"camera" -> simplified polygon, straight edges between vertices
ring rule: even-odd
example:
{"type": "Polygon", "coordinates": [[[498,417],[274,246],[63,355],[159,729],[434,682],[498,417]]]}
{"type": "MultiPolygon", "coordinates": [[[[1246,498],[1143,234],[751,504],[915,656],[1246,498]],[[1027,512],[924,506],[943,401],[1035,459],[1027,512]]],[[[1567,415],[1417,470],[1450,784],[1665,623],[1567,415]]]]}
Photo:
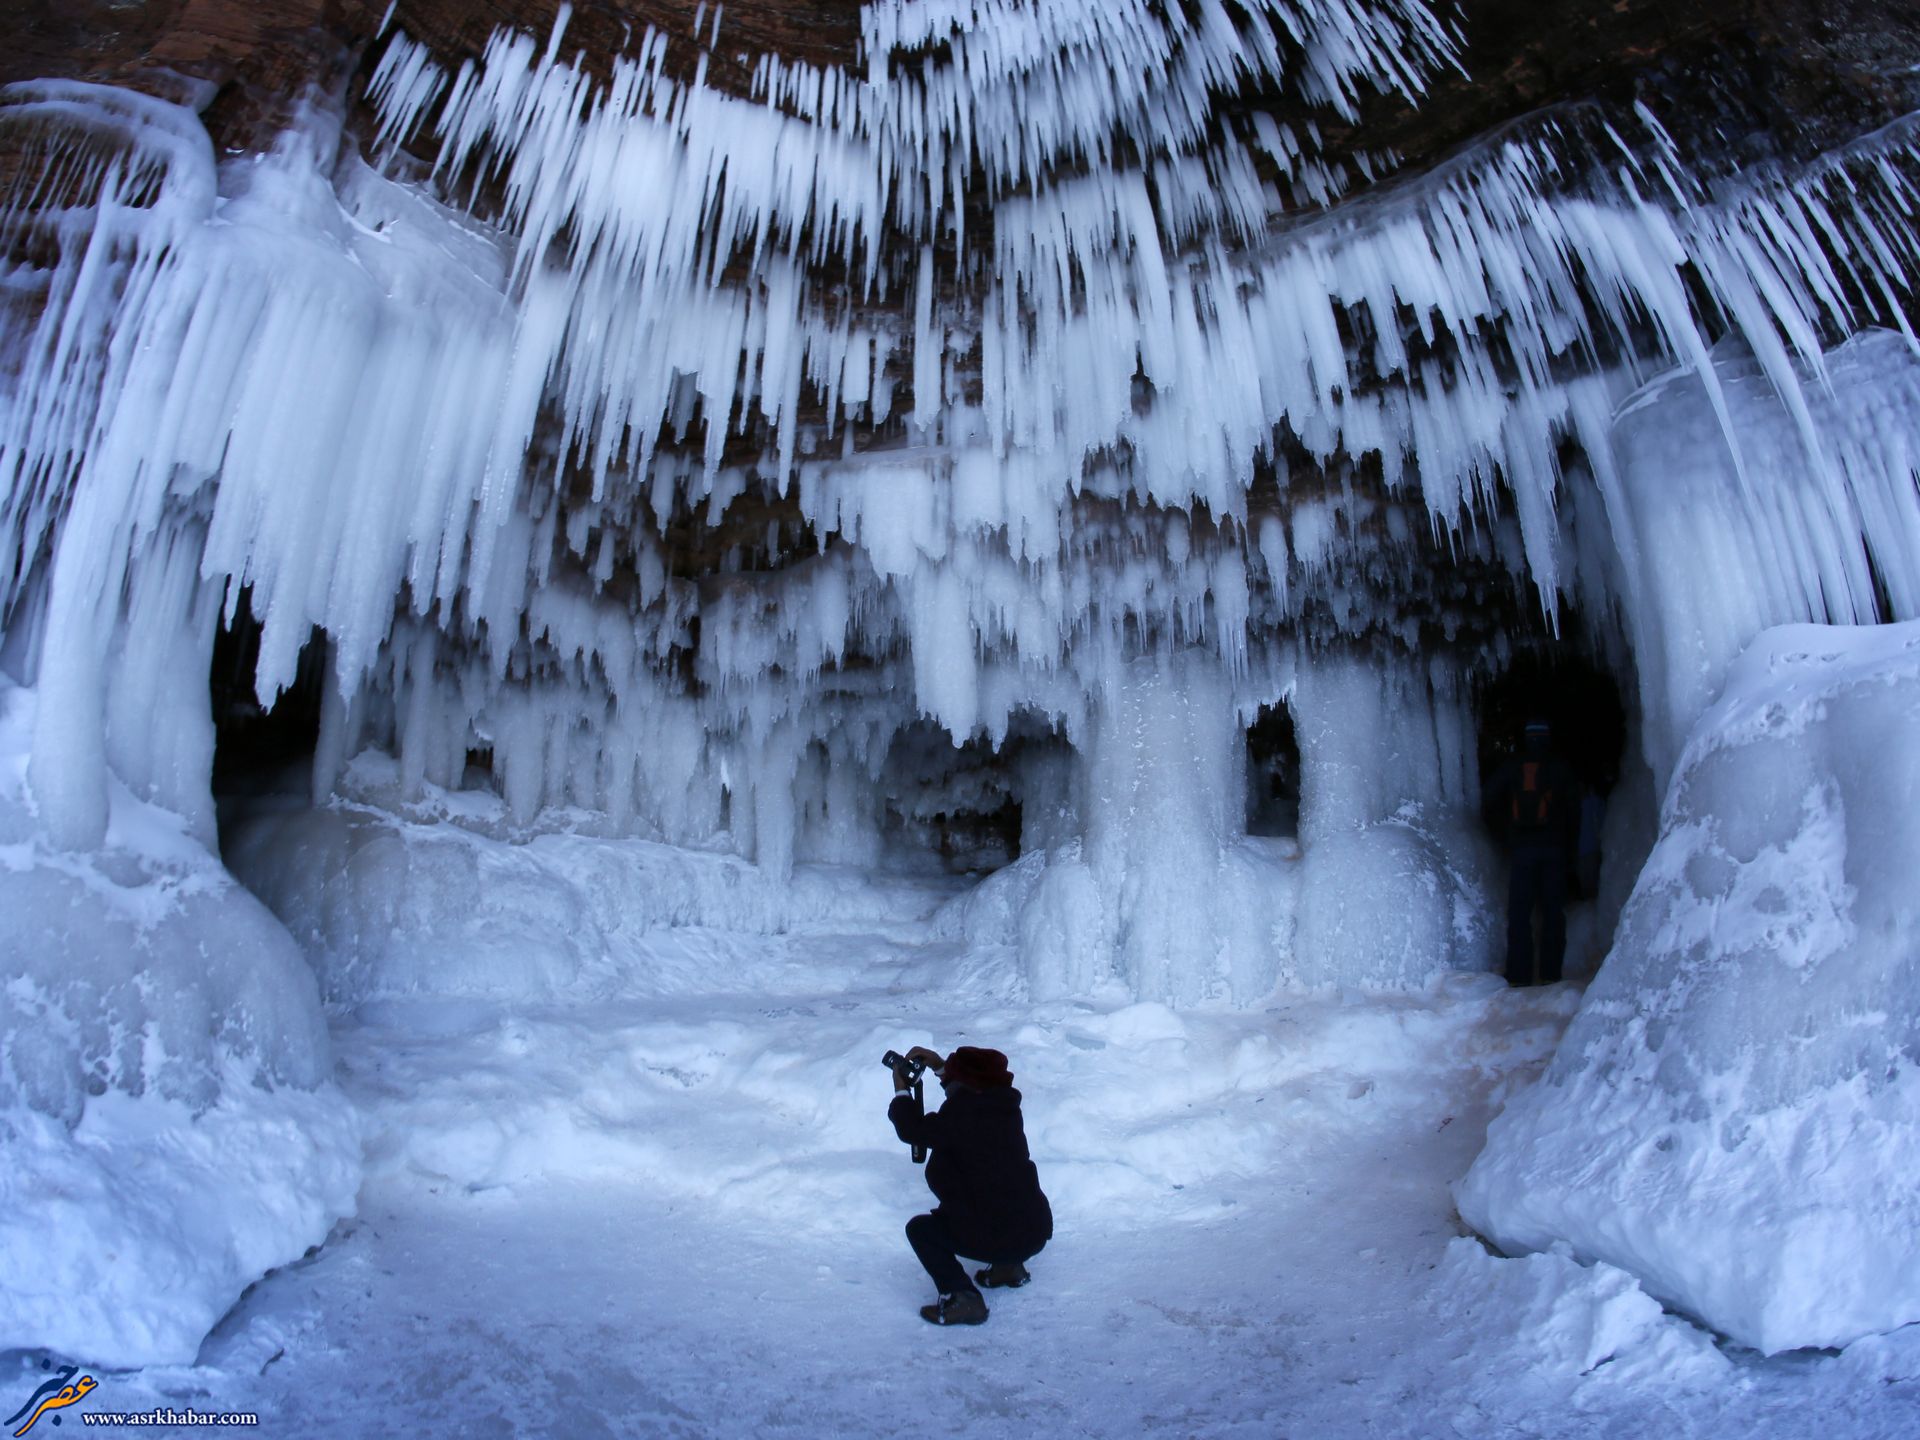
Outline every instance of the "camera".
{"type": "Polygon", "coordinates": [[[924,1062],[905,1057],[890,1049],[883,1057],[883,1065],[903,1077],[904,1081],[910,1085],[918,1083],[925,1070],[924,1062]]]}
{"type": "MultiPolygon", "coordinates": [[[[921,1078],[926,1067],[924,1062],[903,1056],[889,1049],[883,1057],[882,1063],[898,1077],[902,1085],[911,1089],[917,1101],[921,1099],[923,1092],[921,1078]]],[[[924,1163],[927,1158],[927,1149],[917,1144],[912,1147],[912,1160],[916,1165],[924,1163]]]]}

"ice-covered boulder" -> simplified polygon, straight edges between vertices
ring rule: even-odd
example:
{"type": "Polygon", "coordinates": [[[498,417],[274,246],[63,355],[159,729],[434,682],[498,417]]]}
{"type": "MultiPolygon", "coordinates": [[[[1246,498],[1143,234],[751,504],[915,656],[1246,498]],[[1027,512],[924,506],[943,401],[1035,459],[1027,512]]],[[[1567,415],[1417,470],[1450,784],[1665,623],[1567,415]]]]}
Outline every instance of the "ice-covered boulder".
{"type": "Polygon", "coordinates": [[[1765,632],[1734,665],[1724,694],[1690,736],[1663,805],[1660,836],[1623,915],[1615,944],[1543,1079],[1493,1122],[1486,1149],[1455,1190],[1462,1217],[1510,1254],[1566,1241],[1582,1256],[1630,1270],[1649,1293],[1764,1352],[1837,1345],[1920,1319],[1920,896],[1912,881],[1920,861],[1920,623],[1874,627],[1789,626],[1765,632]]]}
{"type": "Polygon", "coordinates": [[[0,1044],[0,1350],[35,1346],[107,1366],[192,1362],[203,1338],[251,1282],[324,1240],[335,1220],[353,1211],[361,1171],[357,1119],[332,1080],[329,1044],[315,981],[283,926],[229,877],[176,813],[140,802],[115,780],[104,845],[80,852],[52,847],[25,789],[26,751],[36,709],[34,693],[0,681],[0,1044]]]}

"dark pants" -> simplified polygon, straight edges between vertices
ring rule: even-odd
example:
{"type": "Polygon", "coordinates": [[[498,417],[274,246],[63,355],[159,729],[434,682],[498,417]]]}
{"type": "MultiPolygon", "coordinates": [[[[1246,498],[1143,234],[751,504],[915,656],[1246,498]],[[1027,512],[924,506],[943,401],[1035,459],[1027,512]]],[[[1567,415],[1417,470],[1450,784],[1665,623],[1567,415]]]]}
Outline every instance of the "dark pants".
{"type": "Polygon", "coordinates": [[[1535,984],[1534,913],[1540,912],[1540,940],[1538,958],[1538,983],[1549,984],[1560,981],[1565,948],[1566,854],[1559,846],[1521,846],[1512,852],[1508,909],[1506,977],[1513,986],[1535,984]]]}
{"type": "Polygon", "coordinates": [[[917,1215],[906,1223],[906,1235],[913,1250],[943,1296],[977,1289],[956,1256],[962,1252],[970,1258],[991,1263],[1023,1262],[1039,1252],[1040,1246],[1005,1248],[971,1239],[957,1240],[946,1217],[937,1209],[930,1213],[917,1215]]]}

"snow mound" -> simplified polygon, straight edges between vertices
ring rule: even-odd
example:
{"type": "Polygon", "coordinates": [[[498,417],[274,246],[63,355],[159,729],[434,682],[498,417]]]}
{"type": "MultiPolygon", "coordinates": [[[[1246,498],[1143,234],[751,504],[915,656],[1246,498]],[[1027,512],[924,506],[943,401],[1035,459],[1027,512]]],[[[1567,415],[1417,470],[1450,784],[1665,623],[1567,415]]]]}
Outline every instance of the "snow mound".
{"type": "Polygon", "coordinates": [[[1762,1352],[1843,1344],[1920,1318],[1920,1070],[1920,907],[1911,880],[1920,859],[1920,756],[1910,741],[1920,717],[1920,623],[1864,628],[1789,626],[1764,633],[1734,666],[1725,694],[1691,735],[1663,807],[1660,837],[1623,915],[1616,942],[1543,1079],[1492,1124],[1487,1148],[1455,1190],[1463,1218],[1509,1253],[1546,1248],[1556,1241],[1634,1273],[1649,1292],[1762,1352]]]}
{"type": "MultiPolygon", "coordinates": [[[[1133,997],[1135,983],[1129,957],[1166,938],[1149,927],[1157,919],[1165,927],[1165,908],[1105,880],[1078,839],[1023,857],[942,906],[934,918],[934,933],[976,946],[1015,948],[1031,996],[1039,1001],[1088,996],[1119,1004],[1133,997]]],[[[1223,846],[1207,858],[1191,894],[1204,899],[1206,963],[1191,973],[1198,983],[1179,999],[1187,1004],[1236,998],[1245,1005],[1271,992],[1273,965],[1290,951],[1298,847],[1291,841],[1248,837],[1223,846]],[[1240,972],[1255,977],[1236,985],[1240,972]]]]}
{"type": "Polygon", "coordinates": [[[1444,1333],[1468,1337],[1510,1331],[1520,1337],[1525,1349],[1516,1358],[1534,1379],[1565,1379],[1606,1373],[1608,1380],[1626,1386],[1653,1381],[1666,1383],[1708,1380],[1729,1370],[1730,1364],[1705,1333],[1666,1313],[1626,1272],[1604,1263],[1582,1267],[1565,1248],[1512,1260],[1492,1256],[1472,1238],[1451,1240],[1436,1274],[1431,1307],[1444,1333]]]}
{"type": "MultiPolygon", "coordinates": [[[[1191,891],[1204,899],[1208,964],[1193,971],[1208,987],[1177,997],[1183,1005],[1232,1002],[1244,1007],[1276,993],[1335,989],[1418,990],[1449,970],[1485,970],[1492,964],[1490,911],[1461,847],[1450,851],[1416,810],[1394,820],[1329,834],[1305,851],[1295,840],[1246,837],[1220,847],[1191,891]]],[[[1137,933],[1140,910],[1112,900],[1077,840],[1024,857],[940,908],[934,932],[978,946],[1014,948],[1033,999],[1092,997],[1116,1003],[1135,994],[1125,962],[1128,948],[1142,949],[1154,935],[1137,933]]]]}
{"type": "MultiPolygon", "coordinates": [[[[735,856],[601,834],[604,819],[585,812],[548,811],[539,830],[514,826],[507,804],[491,793],[443,791],[428,785],[420,802],[402,804],[379,781],[392,760],[365,753],[347,777],[361,800],[257,815],[230,831],[225,848],[232,871],[282,919],[307,953],[329,1002],[354,1006],[374,999],[427,995],[526,1001],[678,988],[671,961],[683,947],[659,947],[649,939],[660,930],[683,927],[767,936],[809,927],[880,926],[918,919],[945,895],[939,883],[858,875],[838,867],[801,865],[786,879],[735,856]]],[[[699,983],[711,991],[756,984],[756,975],[710,953],[699,983]]]]}
{"type": "Polygon", "coordinates": [[[230,1060],[218,1076],[222,1096],[205,1111],[158,1095],[109,1090],[89,1101],[82,1122],[73,1129],[36,1110],[11,1109],[0,1115],[0,1252],[9,1278],[0,1308],[0,1348],[40,1348],[114,1367],[192,1363],[204,1338],[252,1282],[324,1241],[337,1218],[352,1214],[361,1175],[357,1120],[334,1087],[262,1090],[251,1067],[230,1060]]]}
{"type": "Polygon", "coordinates": [[[51,848],[25,795],[26,753],[37,697],[0,680],[0,951],[0,1274],[0,1348],[42,1347],[110,1366],[192,1361],[206,1333],[252,1281],[323,1240],[336,1219],[353,1211],[360,1173],[358,1129],[350,1106],[330,1080],[330,1048],[314,983],[285,930],[188,835],[182,818],[139,801],[116,781],[105,845],[82,853],[51,848]]]}

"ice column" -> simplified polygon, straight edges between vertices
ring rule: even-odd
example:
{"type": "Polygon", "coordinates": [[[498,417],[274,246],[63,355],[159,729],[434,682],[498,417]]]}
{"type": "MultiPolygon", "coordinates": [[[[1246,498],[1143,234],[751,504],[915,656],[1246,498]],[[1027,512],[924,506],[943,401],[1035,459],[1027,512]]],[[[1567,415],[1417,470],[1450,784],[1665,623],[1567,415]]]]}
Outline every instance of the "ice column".
{"type": "Polygon", "coordinates": [[[1131,660],[1105,686],[1095,712],[1085,766],[1086,830],[1083,852],[1112,966],[1133,996],[1185,1006],[1211,1000],[1251,1001],[1271,989],[1277,965],[1267,898],[1236,852],[1242,826],[1239,802],[1244,790],[1245,744],[1225,667],[1211,651],[1192,648],[1131,660]]]}
{"type": "Polygon", "coordinates": [[[1487,856],[1472,819],[1477,782],[1465,709],[1447,674],[1429,675],[1355,652],[1302,656],[1293,698],[1301,765],[1301,896],[1290,978],[1302,984],[1418,985],[1445,968],[1480,968],[1491,962],[1487,856]]]}
{"type": "Polygon", "coordinates": [[[1737,468],[1701,375],[1676,370],[1650,383],[1623,404],[1612,430],[1620,484],[1608,495],[1608,515],[1620,552],[1646,723],[1645,753],[1663,790],[1690,729],[1718,696],[1729,666],[1747,643],[1769,626],[1807,620],[1847,624],[1920,616],[1920,422],[1920,359],[1909,340],[1890,331],[1863,333],[1824,358],[1828,386],[1806,385],[1821,444],[1813,450],[1774,386],[1750,353],[1723,344],[1712,366],[1745,456],[1737,468]]]}

